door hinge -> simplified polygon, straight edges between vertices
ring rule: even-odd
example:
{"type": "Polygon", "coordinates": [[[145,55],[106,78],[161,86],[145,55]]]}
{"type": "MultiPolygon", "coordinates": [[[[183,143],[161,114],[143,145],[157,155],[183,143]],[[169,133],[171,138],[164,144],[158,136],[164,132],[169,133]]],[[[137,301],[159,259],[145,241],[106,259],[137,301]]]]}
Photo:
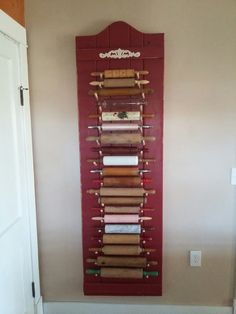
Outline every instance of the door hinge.
{"type": "Polygon", "coordinates": [[[22,86],[19,87],[20,93],[20,100],[21,106],[24,106],[24,92],[23,94],[24,90],[28,90],[29,89],[22,86]]]}
{"type": "Polygon", "coordinates": [[[32,297],[35,298],[35,284],[33,281],[31,285],[32,287],[32,297]]]}

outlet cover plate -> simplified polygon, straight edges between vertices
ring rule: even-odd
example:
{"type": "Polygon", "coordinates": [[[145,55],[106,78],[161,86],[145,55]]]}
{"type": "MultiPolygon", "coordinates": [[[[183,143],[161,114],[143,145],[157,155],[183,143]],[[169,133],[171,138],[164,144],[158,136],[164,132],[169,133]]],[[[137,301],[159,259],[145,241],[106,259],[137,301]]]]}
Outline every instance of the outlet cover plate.
{"type": "Polygon", "coordinates": [[[190,251],[190,266],[193,267],[201,267],[201,263],[202,253],[201,251],[190,251]]]}

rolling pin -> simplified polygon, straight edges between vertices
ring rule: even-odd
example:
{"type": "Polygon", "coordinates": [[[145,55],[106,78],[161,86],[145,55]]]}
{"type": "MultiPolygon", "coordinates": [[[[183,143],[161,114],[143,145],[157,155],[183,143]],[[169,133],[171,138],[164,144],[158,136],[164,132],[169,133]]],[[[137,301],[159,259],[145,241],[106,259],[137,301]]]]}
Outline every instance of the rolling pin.
{"type": "Polygon", "coordinates": [[[92,147],[92,151],[97,152],[98,152],[100,156],[107,155],[129,155],[134,154],[134,155],[138,154],[142,155],[141,154],[148,151],[147,147],[137,147],[129,146],[131,147],[123,146],[115,146],[109,147],[105,146],[103,147],[99,147],[95,146],[97,147],[92,147]]]}
{"type": "Polygon", "coordinates": [[[135,80],[135,78],[117,78],[115,79],[104,79],[104,81],[91,81],[89,84],[92,86],[97,86],[101,88],[104,87],[104,88],[129,87],[134,87],[137,85],[139,88],[141,85],[145,85],[149,83],[149,81],[147,80],[135,80]]]}
{"type": "Polygon", "coordinates": [[[152,127],[149,125],[143,125],[143,126],[138,124],[124,123],[107,123],[100,125],[88,126],[89,129],[98,129],[102,131],[137,131],[141,129],[147,129],[152,127]]]}
{"type": "Polygon", "coordinates": [[[151,189],[146,190],[143,188],[135,187],[137,188],[130,188],[104,187],[100,187],[100,189],[91,189],[87,190],[87,193],[90,194],[98,194],[101,196],[131,196],[133,197],[146,195],[151,194],[155,194],[155,190],[151,189]]]}
{"type": "MultiPolygon", "coordinates": [[[[146,159],[138,158],[138,156],[105,156],[103,157],[102,158],[102,162],[104,166],[137,166],[139,162],[142,162],[148,164],[149,162],[153,162],[156,160],[154,159],[146,159]]],[[[87,162],[92,162],[95,164],[100,162],[100,159],[87,159],[87,162]]]]}
{"type": "Polygon", "coordinates": [[[105,227],[98,228],[98,233],[115,234],[139,234],[155,230],[156,229],[152,227],[148,227],[142,228],[140,224],[107,224],[103,226],[105,227]]]}
{"type": "Polygon", "coordinates": [[[102,72],[93,72],[92,71],[91,76],[99,76],[102,80],[103,76],[105,78],[132,78],[137,77],[138,79],[140,75],[145,75],[149,74],[149,72],[145,70],[136,71],[133,69],[109,69],[102,72]]]}
{"type": "Polygon", "coordinates": [[[103,234],[102,239],[99,239],[99,243],[100,242],[104,244],[141,244],[139,243],[145,244],[147,240],[148,241],[150,241],[153,239],[151,238],[141,238],[140,235],[136,234],[103,234]]]}
{"type": "Polygon", "coordinates": [[[155,230],[156,229],[152,227],[148,227],[142,228],[140,224],[107,224],[103,227],[105,228],[98,228],[98,233],[103,233],[105,232],[107,234],[139,234],[155,230]]]}
{"type": "Polygon", "coordinates": [[[103,144],[110,144],[114,145],[121,144],[140,144],[144,141],[155,141],[156,138],[153,136],[147,136],[143,137],[142,134],[138,133],[119,133],[119,135],[114,133],[111,133],[107,134],[103,133],[98,137],[94,136],[90,136],[86,138],[86,141],[100,141],[102,145],[103,144]]]}
{"type": "Polygon", "coordinates": [[[141,253],[145,253],[150,254],[151,252],[155,252],[155,249],[144,249],[137,245],[105,245],[101,248],[89,248],[89,251],[97,253],[97,252],[101,252],[105,255],[132,255],[137,256],[141,254],[141,253]]]}
{"type": "Polygon", "coordinates": [[[145,199],[142,197],[100,197],[99,200],[100,204],[102,204],[102,206],[109,205],[140,205],[144,203],[145,203],[145,199]]]}
{"type": "Polygon", "coordinates": [[[100,221],[106,223],[138,223],[144,221],[153,219],[150,217],[145,217],[134,214],[118,214],[108,215],[107,214],[103,216],[105,217],[92,217],[91,219],[95,221],[100,221]]]}
{"type": "Polygon", "coordinates": [[[137,88],[133,87],[131,88],[111,88],[95,90],[89,90],[88,95],[93,96],[95,96],[97,100],[98,98],[98,96],[131,96],[142,95],[143,99],[144,98],[146,94],[150,94],[153,93],[153,89],[149,88],[137,88]]]}
{"type": "Polygon", "coordinates": [[[138,214],[142,213],[146,211],[154,211],[154,208],[140,208],[140,206],[106,206],[103,208],[92,208],[92,210],[96,210],[102,212],[100,213],[113,214],[138,214]]]}
{"type": "Polygon", "coordinates": [[[103,256],[99,256],[95,259],[86,259],[87,263],[93,263],[98,266],[111,267],[138,267],[143,268],[150,267],[151,265],[155,265],[159,264],[155,261],[148,261],[146,257],[115,257],[103,256]]]}
{"type": "Polygon", "coordinates": [[[99,183],[102,185],[100,186],[111,187],[120,187],[118,186],[127,187],[136,187],[141,186],[145,183],[149,183],[152,181],[149,179],[143,179],[139,176],[135,177],[104,177],[103,179],[99,180],[93,180],[94,183],[99,183]]]}
{"type": "Polygon", "coordinates": [[[101,116],[96,114],[94,115],[89,115],[89,118],[97,118],[101,117],[101,120],[104,121],[138,121],[142,119],[140,118],[152,118],[156,115],[152,114],[141,114],[140,111],[121,111],[117,112],[103,112],[102,111],[101,116]]]}
{"type": "Polygon", "coordinates": [[[141,268],[115,268],[101,267],[100,270],[96,269],[88,269],[86,270],[86,274],[98,276],[99,274],[101,277],[108,278],[114,278],[133,279],[141,279],[144,277],[148,278],[149,277],[154,277],[158,276],[158,272],[154,271],[145,271],[141,268]]]}
{"type": "Polygon", "coordinates": [[[100,169],[90,170],[91,173],[97,173],[97,171],[101,175],[105,177],[110,176],[120,176],[124,177],[131,176],[137,176],[143,173],[147,173],[151,171],[150,170],[144,169],[140,169],[136,167],[104,167],[103,169],[99,170],[100,169]]]}

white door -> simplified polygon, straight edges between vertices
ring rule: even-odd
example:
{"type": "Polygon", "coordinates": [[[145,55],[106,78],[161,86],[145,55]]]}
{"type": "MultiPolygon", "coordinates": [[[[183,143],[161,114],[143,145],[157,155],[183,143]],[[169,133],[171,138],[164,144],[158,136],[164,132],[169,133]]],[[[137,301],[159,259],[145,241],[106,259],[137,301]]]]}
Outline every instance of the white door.
{"type": "Polygon", "coordinates": [[[32,296],[32,270],[31,253],[29,215],[29,211],[27,197],[27,179],[25,137],[23,107],[20,102],[19,86],[21,85],[20,78],[20,49],[17,43],[0,33],[0,313],[5,314],[34,314],[34,300],[32,296]]]}

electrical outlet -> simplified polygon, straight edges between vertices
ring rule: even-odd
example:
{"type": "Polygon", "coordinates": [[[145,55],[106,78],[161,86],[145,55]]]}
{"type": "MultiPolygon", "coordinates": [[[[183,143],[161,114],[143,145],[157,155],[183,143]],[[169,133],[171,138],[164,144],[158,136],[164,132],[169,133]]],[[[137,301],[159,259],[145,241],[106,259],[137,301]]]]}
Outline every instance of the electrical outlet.
{"type": "Polygon", "coordinates": [[[202,252],[200,251],[190,251],[190,266],[193,267],[201,267],[201,258],[202,252]]]}

